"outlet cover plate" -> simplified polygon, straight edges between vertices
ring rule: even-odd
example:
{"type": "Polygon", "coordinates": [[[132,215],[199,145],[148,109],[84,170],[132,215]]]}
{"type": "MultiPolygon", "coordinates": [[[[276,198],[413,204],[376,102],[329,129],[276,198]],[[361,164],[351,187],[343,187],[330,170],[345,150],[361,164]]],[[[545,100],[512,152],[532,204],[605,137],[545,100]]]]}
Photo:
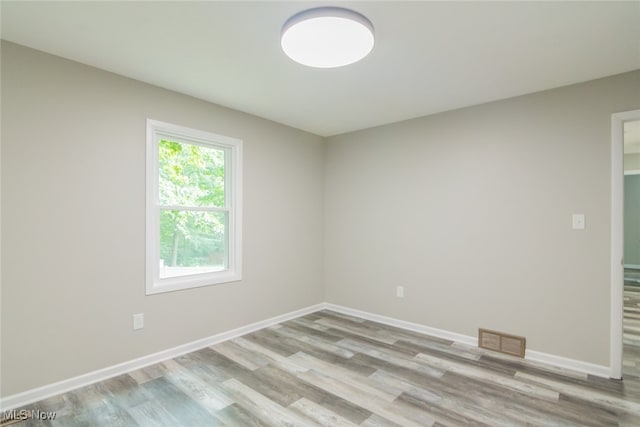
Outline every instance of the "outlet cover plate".
{"type": "Polygon", "coordinates": [[[144,315],[143,313],[133,314],[133,329],[135,330],[142,329],[144,326],[144,315]]]}

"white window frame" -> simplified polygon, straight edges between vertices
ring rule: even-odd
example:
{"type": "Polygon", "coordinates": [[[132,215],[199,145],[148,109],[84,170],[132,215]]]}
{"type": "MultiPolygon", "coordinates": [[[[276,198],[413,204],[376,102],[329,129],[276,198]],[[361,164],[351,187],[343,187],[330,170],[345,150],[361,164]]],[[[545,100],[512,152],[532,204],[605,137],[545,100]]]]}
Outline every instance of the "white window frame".
{"type": "Polygon", "coordinates": [[[242,280],[242,140],[147,118],[146,175],[146,291],[148,295],[242,280]],[[225,207],[219,210],[228,211],[228,268],[222,271],[194,274],[160,279],[160,210],[169,208],[159,203],[159,167],[158,148],[160,139],[166,139],[225,150],[225,207]]]}

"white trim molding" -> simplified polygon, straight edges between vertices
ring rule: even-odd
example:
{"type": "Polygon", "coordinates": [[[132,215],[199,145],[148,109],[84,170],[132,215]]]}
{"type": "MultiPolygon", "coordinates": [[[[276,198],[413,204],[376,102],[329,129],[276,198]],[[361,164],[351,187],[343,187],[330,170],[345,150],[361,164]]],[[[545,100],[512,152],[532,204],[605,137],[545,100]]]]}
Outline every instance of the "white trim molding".
{"type": "MultiPolygon", "coordinates": [[[[191,352],[248,334],[255,331],[305,315],[326,309],[399,328],[449,340],[459,344],[477,348],[477,338],[420,324],[329,303],[321,303],[247,325],[228,331],[119,364],[24,392],[6,397],[0,401],[0,412],[16,409],[52,396],[59,394],[120,375],[191,352]]],[[[608,378],[611,374],[608,367],[527,349],[525,360],[542,363],[587,374],[608,378]]],[[[500,353],[501,357],[511,357],[500,353]]]]}
{"type": "Polygon", "coordinates": [[[625,122],[640,119],[640,109],[626,112],[614,113],[611,117],[611,214],[610,245],[611,249],[610,266],[610,371],[610,377],[616,379],[622,378],[623,316],[624,250],[624,139],[623,127],[625,122]]]}
{"type": "MultiPolygon", "coordinates": [[[[459,344],[471,346],[477,348],[477,338],[457,333],[392,318],[333,304],[325,304],[326,308],[331,310],[388,325],[453,341],[459,344]]],[[[526,349],[525,360],[542,363],[587,374],[591,374],[599,377],[610,378],[610,367],[554,355],[547,353],[526,349]]]]}
{"type": "Polygon", "coordinates": [[[477,343],[477,339],[469,336],[448,331],[419,324],[367,312],[333,304],[326,303],[324,308],[341,313],[395,327],[441,338],[468,345],[475,346],[477,343]]]}
{"type": "Polygon", "coordinates": [[[238,281],[242,278],[242,140],[147,118],[146,169],[146,295],[238,281]],[[217,203],[200,204],[197,200],[181,200],[163,201],[161,195],[161,162],[160,149],[164,139],[179,145],[223,153],[224,177],[224,200],[217,203]],[[209,265],[205,268],[190,266],[166,266],[161,258],[161,222],[162,212],[174,211],[189,214],[221,215],[226,219],[220,222],[225,231],[222,236],[225,262],[221,265],[209,265]],[[163,274],[168,273],[168,269],[172,269],[172,274],[163,274]],[[182,205],[171,205],[178,202],[182,205]]]}
{"type": "Polygon", "coordinates": [[[132,360],[81,375],[3,398],[0,402],[0,413],[27,405],[62,393],[114,377],[189,353],[210,346],[283,322],[324,309],[324,303],[311,306],[237,328],[232,330],[217,334],[132,360]]]}
{"type": "Polygon", "coordinates": [[[592,363],[564,357],[533,350],[527,350],[526,353],[525,359],[530,361],[542,363],[548,365],[592,375],[604,378],[611,378],[611,368],[607,366],[594,364],[592,363]]]}

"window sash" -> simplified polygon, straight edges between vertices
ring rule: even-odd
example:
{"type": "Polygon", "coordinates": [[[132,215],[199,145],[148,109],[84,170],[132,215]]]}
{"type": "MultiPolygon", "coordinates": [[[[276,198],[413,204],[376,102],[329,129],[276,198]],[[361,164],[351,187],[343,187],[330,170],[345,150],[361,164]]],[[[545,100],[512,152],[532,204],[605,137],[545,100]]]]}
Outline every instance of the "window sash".
{"type": "MultiPolygon", "coordinates": [[[[231,250],[229,231],[230,218],[228,213],[223,211],[213,211],[215,213],[222,213],[222,220],[217,223],[223,227],[222,239],[217,241],[220,247],[216,248],[216,239],[211,239],[211,235],[199,233],[198,227],[189,228],[195,241],[187,242],[183,240],[180,245],[180,234],[175,234],[175,229],[172,237],[172,241],[170,242],[171,254],[169,258],[162,256],[162,249],[168,249],[162,245],[161,238],[157,249],[159,274],[160,281],[170,278],[192,276],[198,274],[209,274],[229,270],[230,265],[229,258],[230,248],[231,250]],[[187,256],[193,261],[194,258],[203,262],[202,252],[198,255],[193,253],[193,250],[197,248],[198,243],[206,245],[208,239],[210,243],[214,242],[214,247],[209,248],[214,250],[208,254],[211,257],[216,254],[222,254],[222,264],[214,264],[212,259],[209,257],[209,263],[197,265],[189,265],[189,263],[184,263],[174,264],[178,259],[187,256]],[[184,270],[184,274],[162,275],[164,266],[165,273],[169,270],[184,270]],[[197,272],[197,270],[211,270],[197,272]],[[164,258],[165,262],[161,262],[164,258]]],[[[212,211],[193,210],[172,210],[172,212],[210,212],[212,211]]],[[[159,222],[160,227],[162,227],[162,220],[160,217],[159,222]]],[[[164,211],[160,208],[159,212],[164,211]]],[[[164,241],[165,245],[168,241],[164,241]]]]}
{"type": "Polygon", "coordinates": [[[233,209],[229,208],[209,207],[188,206],[176,205],[160,205],[160,204],[156,206],[160,210],[174,210],[195,211],[199,211],[222,212],[229,212],[233,209]]]}
{"type": "Polygon", "coordinates": [[[147,120],[147,168],[151,168],[147,173],[147,278],[146,293],[151,294],[241,280],[241,212],[240,208],[241,194],[241,165],[242,141],[237,139],[195,130],[156,121],[147,120]],[[225,225],[226,269],[221,271],[160,278],[160,213],[167,210],[194,212],[215,212],[226,213],[227,221],[225,225]],[[165,205],[160,203],[159,190],[160,177],[159,148],[160,140],[169,140],[184,144],[191,144],[224,151],[224,206],[199,206],[165,205]]]}
{"type": "MultiPolygon", "coordinates": [[[[182,144],[200,146],[206,148],[216,149],[224,152],[224,206],[207,206],[213,208],[232,208],[234,199],[232,192],[235,185],[233,182],[234,171],[233,152],[233,148],[213,142],[204,141],[200,138],[195,138],[185,137],[184,135],[176,136],[178,134],[158,132],[154,133],[153,148],[154,171],[156,184],[154,188],[155,202],[158,206],[170,206],[160,203],[160,190],[159,185],[160,179],[159,156],[159,149],[160,141],[164,140],[168,140],[182,144]]],[[[217,135],[215,137],[229,138],[217,135]]]]}

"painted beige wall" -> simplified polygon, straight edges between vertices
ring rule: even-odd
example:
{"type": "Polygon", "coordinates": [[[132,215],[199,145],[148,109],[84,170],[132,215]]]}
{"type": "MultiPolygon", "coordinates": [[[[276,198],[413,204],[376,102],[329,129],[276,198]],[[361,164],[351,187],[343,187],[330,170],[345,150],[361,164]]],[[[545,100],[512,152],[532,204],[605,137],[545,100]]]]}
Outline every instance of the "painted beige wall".
{"type": "Polygon", "coordinates": [[[2,42],[2,272],[2,359],[1,396],[6,396],[139,357],[326,300],[352,307],[473,336],[479,326],[527,335],[529,348],[604,365],[608,364],[609,298],[609,151],[610,113],[640,108],[640,72],[633,73],[335,137],[327,140],[255,117],[18,46],[2,42]],[[244,278],[243,282],[144,297],[144,183],[145,119],[149,117],[244,139],[244,278]],[[587,229],[581,232],[570,230],[570,216],[577,211],[587,215],[587,229]],[[131,331],[131,314],[144,311],[146,324],[142,331],[131,331]],[[394,298],[396,285],[405,285],[406,299],[394,298]]]}
{"type": "Polygon", "coordinates": [[[325,194],[325,256],[324,277],[326,301],[475,337],[480,326],[525,336],[530,349],[602,365],[609,365],[610,243],[610,153],[611,113],[640,108],[640,71],[627,74],[329,138],[326,150],[325,194]],[[585,231],[571,230],[571,214],[585,213],[587,226],[585,231]],[[404,285],[406,298],[395,298],[395,286],[404,285]]]}
{"type": "Polygon", "coordinates": [[[18,46],[2,42],[2,374],[2,397],[99,369],[321,302],[323,159],[322,138],[232,110],[18,46]],[[147,117],[243,139],[244,143],[244,281],[145,297],[145,121],[147,117]],[[132,332],[132,313],[145,313],[145,329],[132,332]]]}
{"type": "Polygon", "coordinates": [[[640,170],[640,153],[632,153],[628,154],[624,154],[624,169],[625,171],[630,170],[640,170]]]}

